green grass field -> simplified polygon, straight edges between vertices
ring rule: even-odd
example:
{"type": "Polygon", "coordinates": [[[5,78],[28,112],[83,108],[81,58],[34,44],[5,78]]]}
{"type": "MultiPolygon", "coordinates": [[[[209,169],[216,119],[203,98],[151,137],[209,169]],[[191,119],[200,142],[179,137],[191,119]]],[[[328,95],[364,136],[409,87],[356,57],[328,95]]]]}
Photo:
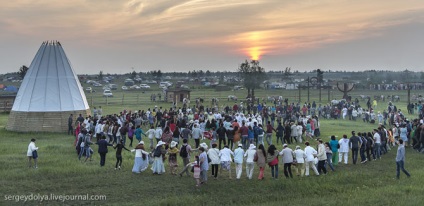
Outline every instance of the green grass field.
{"type": "MultiPolygon", "coordinates": [[[[400,180],[394,179],[396,172],[395,156],[397,152],[395,148],[379,160],[357,165],[340,165],[336,167],[336,171],[324,176],[313,176],[301,178],[296,176],[292,179],[285,179],[281,163],[280,164],[278,180],[271,179],[270,168],[265,168],[265,181],[246,180],[244,167],[241,180],[229,179],[227,173],[219,174],[219,180],[209,179],[208,184],[196,189],[194,179],[190,177],[171,176],[168,172],[170,168],[166,167],[167,173],[159,176],[153,176],[150,169],[141,174],[134,175],[131,171],[133,164],[134,154],[123,150],[123,168],[118,171],[114,171],[115,157],[113,148],[109,148],[105,167],[100,167],[97,146],[92,147],[95,151],[93,161],[85,163],[78,161],[73,143],[75,137],[64,134],[40,133],[23,133],[9,132],[4,129],[8,118],[7,114],[0,114],[0,121],[1,149],[0,154],[1,197],[0,205],[21,205],[25,202],[10,201],[5,199],[10,195],[51,195],[105,195],[107,199],[100,201],[85,201],[81,200],[67,201],[27,201],[27,205],[166,205],[280,205],[284,204],[299,205],[422,205],[424,201],[422,197],[424,181],[424,160],[423,155],[407,148],[405,168],[411,173],[412,177],[407,179],[403,173],[400,180]],[[28,169],[26,153],[28,144],[33,137],[37,139],[36,144],[39,148],[39,169],[28,169]]],[[[367,124],[360,121],[353,122],[346,120],[321,120],[321,128],[322,138],[327,142],[331,134],[339,137],[353,130],[367,132],[372,130],[376,125],[367,124]]],[[[104,113],[116,113],[123,109],[146,109],[155,105],[146,94],[140,105],[118,104],[105,105],[98,101],[96,105],[101,105],[104,109],[104,113]]],[[[207,97],[219,94],[209,91],[194,91],[192,96],[201,96],[203,92],[207,97]]],[[[397,105],[406,112],[406,106],[404,102],[397,105]]],[[[302,102],[306,101],[306,91],[302,91],[302,102]]],[[[378,109],[382,111],[387,103],[380,103],[378,109]]],[[[298,91],[294,91],[286,96],[294,96],[298,91]]],[[[316,93],[310,101],[318,99],[316,93]]],[[[256,166],[254,177],[259,173],[256,166]]],[[[260,96],[269,95],[261,91],[260,96]]],[[[226,98],[227,92],[220,95],[226,98]]],[[[234,178],[235,169],[232,165],[234,178]]],[[[160,105],[168,107],[166,103],[160,105]]],[[[278,145],[278,150],[283,147],[278,145]]],[[[290,145],[291,149],[296,146],[290,145]]]]}

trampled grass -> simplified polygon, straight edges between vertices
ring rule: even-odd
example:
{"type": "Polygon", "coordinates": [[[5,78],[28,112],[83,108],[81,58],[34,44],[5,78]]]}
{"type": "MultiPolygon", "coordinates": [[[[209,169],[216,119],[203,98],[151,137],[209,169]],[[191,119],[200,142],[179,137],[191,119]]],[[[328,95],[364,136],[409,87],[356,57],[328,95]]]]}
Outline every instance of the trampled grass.
{"type": "MultiPolygon", "coordinates": [[[[133,174],[131,170],[133,165],[134,154],[123,150],[123,165],[121,170],[114,171],[115,155],[113,148],[109,148],[105,167],[100,167],[97,146],[92,146],[95,151],[93,161],[83,162],[78,161],[73,143],[75,137],[64,134],[40,133],[18,133],[6,131],[7,114],[0,114],[0,140],[2,148],[0,152],[0,183],[1,205],[23,205],[22,201],[6,201],[6,195],[28,195],[32,194],[51,195],[78,195],[82,194],[99,195],[105,195],[108,199],[100,201],[85,201],[81,200],[67,201],[27,201],[29,205],[186,205],[280,205],[284,204],[295,205],[422,205],[424,202],[422,185],[424,185],[424,156],[408,148],[405,167],[411,173],[412,177],[407,179],[403,173],[400,180],[394,179],[396,171],[395,159],[396,147],[379,160],[356,165],[352,165],[350,159],[348,165],[338,165],[335,172],[330,171],[328,175],[304,177],[284,178],[283,167],[280,162],[279,180],[271,179],[270,168],[265,168],[265,180],[246,180],[244,167],[241,180],[235,180],[235,168],[232,164],[232,171],[233,179],[229,180],[226,172],[219,174],[218,181],[210,177],[207,185],[196,189],[194,179],[190,177],[171,176],[168,172],[170,168],[166,167],[167,174],[153,176],[150,168],[141,174],[133,174]],[[37,139],[36,144],[39,148],[39,169],[28,169],[26,154],[28,143],[33,136],[37,139]]],[[[367,124],[359,120],[355,122],[346,120],[321,120],[321,128],[322,138],[327,141],[329,136],[334,134],[340,138],[344,134],[349,134],[353,130],[360,132],[368,132],[378,125],[367,124]]],[[[115,113],[126,106],[105,106],[105,113],[115,113]]],[[[258,176],[258,170],[256,166],[254,177],[258,176]]],[[[180,159],[179,169],[182,169],[182,163],[180,159]]],[[[276,147],[281,149],[281,144],[276,147]]],[[[294,148],[295,144],[289,146],[294,148]]]]}

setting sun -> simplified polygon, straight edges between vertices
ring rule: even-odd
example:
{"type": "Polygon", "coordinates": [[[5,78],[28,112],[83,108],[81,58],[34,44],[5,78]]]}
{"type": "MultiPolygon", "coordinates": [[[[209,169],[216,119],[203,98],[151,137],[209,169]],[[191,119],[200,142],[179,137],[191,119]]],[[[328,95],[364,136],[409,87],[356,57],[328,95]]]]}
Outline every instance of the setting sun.
{"type": "Polygon", "coordinates": [[[249,54],[251,59],[254,60],[259,60],[260,58],[261,52],[259,47],[250,47],[252,48],[248,48],[248,54],[249,54]]]}

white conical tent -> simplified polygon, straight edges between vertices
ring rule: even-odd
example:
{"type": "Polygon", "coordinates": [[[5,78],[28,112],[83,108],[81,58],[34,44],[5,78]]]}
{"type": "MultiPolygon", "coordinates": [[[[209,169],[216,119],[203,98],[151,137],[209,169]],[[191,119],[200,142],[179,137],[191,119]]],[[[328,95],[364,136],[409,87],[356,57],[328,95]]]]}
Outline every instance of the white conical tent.
{"type": "Polygon", "coordinates": [[[18,131],[62,131],[67,129],[67,118],[72,112],[73,114],[82,113],[85,117],[89,112],[89,107],[84,93],[77,77],[60,43],[58,42],[43,42],[29,68],[19,89],[9,117],[8,129],[18,131]],[[31,128],[22,128],[23,121],[27,121],[34,124],[31,128]],[[35,128],[37,123],[43,128],[35,128]],[[33,119],[24,120],[31,117],[33,119]],[[56,128],[51,127],[60,127],[60,129],[56,128]]]}
{"type": "Polygon", "coordinates": [[[59,42],[49,43],[44,42],[41,46],[32,62],[26,75],[21,85],[12,109],[13,111],[32,112],[61,111],[66,111],[85,110],[89,108],[86,98],[78,79],[71,66],[62,47],[59,42]]]}

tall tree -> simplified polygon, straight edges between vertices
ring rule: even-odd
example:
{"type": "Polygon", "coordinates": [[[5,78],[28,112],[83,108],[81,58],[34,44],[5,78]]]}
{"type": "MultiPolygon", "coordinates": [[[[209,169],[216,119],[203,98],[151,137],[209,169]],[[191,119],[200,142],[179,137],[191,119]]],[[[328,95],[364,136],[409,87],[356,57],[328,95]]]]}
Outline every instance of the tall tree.
{"type": "Polygon", "coordinates": [[[291,78],[289,77],[293,75],[291,71],[291,67],[286,67],[283,73],[283,80],[286,79],[284,80],[288,80],[291,78]]]}
{"type": "Polygon", "coordinates": [[[259,61],[255,60],[250,61],[249,63],[247,60],[241,64],[238,69],[238,73],[239,72],[242,79],[243,79],[244,85],[247,90],[248,94],[247,95],[248,98],[252,98],[254,100],[255,97],[254,90],[260,88],[260,84],[266,79],[266,76],[265,69],[259,66],[259,61]]]}
{"type": "Polygon", "coordinates": [[[137,74],[135,71],[133,71],[130,73],[130,77],[133,79],[135,79],[135,78],[137,74]]]}
{"type": "Polygon", "coordinates": [[[21,66],[18,72],[18,75],[23,79],[25,76],[29,68],[27,66],[23,65],[22,68],[21,66]]]}
{"type": "Polygon", "coordinates": [[[103,71],[100,71],[98,77],[99,80],[102,80],[103,78],[103,71]]]}

